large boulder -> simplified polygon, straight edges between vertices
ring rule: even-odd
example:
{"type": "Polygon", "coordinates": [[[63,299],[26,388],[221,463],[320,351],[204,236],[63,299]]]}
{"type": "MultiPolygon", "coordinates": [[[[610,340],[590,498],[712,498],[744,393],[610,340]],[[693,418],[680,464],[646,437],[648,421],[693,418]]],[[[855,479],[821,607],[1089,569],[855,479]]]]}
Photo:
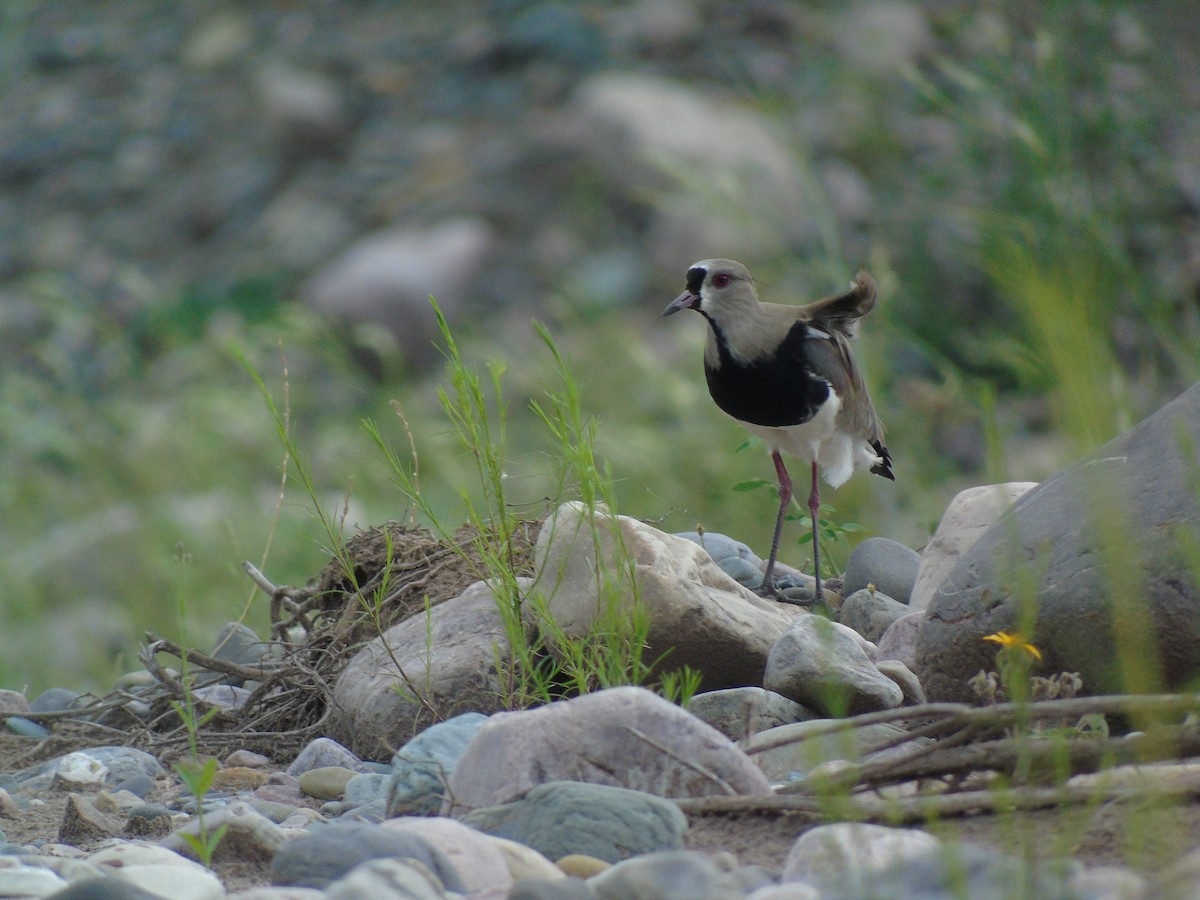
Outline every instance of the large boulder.
{"type": "Polygon", "coordinates": [[[501,805],[526,794],[532,787],[552,781],[577,781],[625,788],[671,798],[729,794],[768,794],[771,786],[756,765],[730,739],[686,711],[642,687],[615,687],[534,709],[493,715],[474,737],[451,774],[446,792],[448,813],[455,816],[471,809],[501,805]]]}
{"type": "Polygon", "coordinates": [[[1078,671],[1088,694],[1178,686],[1200,675],[1200,593],[1195,552],[1200,536],[1200,387],[1199,383],[1128,432],[1029,492],[961,558],[933,595],[917,643],[917,671],[931,700],[969,700],[966,681],[982,669],[994,668],[995,646],[981,639],[993,632],[1019,630],[1024,621],[1034,622],[1024,635],[1041,650],[1045,672],[1078,671]],[[1034,605],[1024,617],[1023,603],[1034,605]]]}
{"type": "Polygon", "coordinates": [[[433,606],[427,613],[410,617],[364,645],[336,680],[328,733],[363,758],[388,759],[395,749],[434,723],[464,712],[493,712],[504,707],[504,683],[495,664],[511,649],[493,592],[484,582],[476,582],[458,597],[433,606]]]}
{"type": "Polygon", "coordinates": [[[613,518],[602,510],[591,515],[582,504],[568,503],[559,508],[543,527],[535,544],[539,576],[534,589],[547,598],[548,610],[562,634],[575,639],[590,634],[610,616],[625,621],[633,615],[635,602],[650,622],[645,659],[662,660],[664,668],[677,669],[687,665],[703,673],[703,690],[761,685],[769,652],[797,615],[797,607],[759,597],[735,581],[717,565],[707,551],[692,541],[665,533],[629,517],[613,518]],[[638,588],[636,598],[626,583],[614,585],[611,580],[631,571],[638,588]]]}

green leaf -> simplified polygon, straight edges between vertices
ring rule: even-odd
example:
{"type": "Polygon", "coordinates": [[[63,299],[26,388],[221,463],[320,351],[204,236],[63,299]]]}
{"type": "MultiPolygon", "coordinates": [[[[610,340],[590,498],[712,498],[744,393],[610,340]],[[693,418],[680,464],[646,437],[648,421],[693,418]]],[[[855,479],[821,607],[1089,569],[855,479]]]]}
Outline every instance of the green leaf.
{"type": "Polygon", "coordinates": [[[745,492],[771,486],[771,483],[762,479],[753,479],[735,484],[731,489],[736,492],[745,492]]]}
{"type": "Polygon", "coordinates": [[[748,449],[753,448],[760,447],[762,443],[761,439],[751,436],[744,441],[736,448],[735,452],[742,452],[748,449]]]}

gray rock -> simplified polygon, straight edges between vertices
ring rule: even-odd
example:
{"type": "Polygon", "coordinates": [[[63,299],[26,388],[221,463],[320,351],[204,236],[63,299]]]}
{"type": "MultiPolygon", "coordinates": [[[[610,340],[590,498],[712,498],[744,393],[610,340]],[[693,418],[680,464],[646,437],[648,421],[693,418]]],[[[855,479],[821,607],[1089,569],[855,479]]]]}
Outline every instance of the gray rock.
{"type": "Polygon", "coordinates": [[[839,612],[839,621],[873,642],[877,642],[893,622],[911,612],[909,607],[878,590],[859,589],[846,596],[839,612]]]}
{"type": "Polygon", "coordinates": [[[490,712],[503,708],[504,685],[496,669],[496,659],[508,652],[508,642],[493,592],[484,582],[476,582],[458,597],[433,606],[429,612],[405,620],[363,646],[339,676],[334,691],[335,708],[330,717],[328,732],[364,756],[380,758],[434,723],[428,705],[445,717],[468,711],[490,712]],[[423,703],[407,686],[414,685],[425,694],[423,703]]]}
{"type": "Polygon", "coordinates": [[[456,820],[442,817],[413,816],[389,819],[382,825],[386,829],[420,837],[443,854],[454,867],[468,893],[508,888],[513,881],[505,857],[494,839],[480,831],[456,820]]]}
{"type": "Polygon", "coordinates": [[[437,876],[448,890],[463,891],[463,884],[450,862],[442,853],[417,836],[387,829],[378,824],[340,823],[315,826],[304,835],[286,842],[275,854],[271,866],[272,884],[325,888],[366,860],[397,857],[417,860],[437,876]]]}
{"type": "MultiPolygon", "coordinates": [[[[1182,894],[1174,893],[1163,881],[1159,881],[1151,892],[1146,878],[1130,869],[1113,865],[1102,865],[1088,868],[1074,875],[1068,884],[1074,896],[1087,900],[1144,900],[1150,896],[1162,900],[1184,900],[1197,894],[1200,882],[1194,881],[1186,886],[1188,891],[1182,894]]],[[[1176,867],[1172,865],[1167,867],[1163,874],[1176,867]]]]}
{"type": "Polygon", "coordinates": [[[874,658],[877,662],[888,659],[895,659],[905,664],[908,669],[916,671],[916,647],[920,626],[924,619],[925,610],[911,611],[893,622],[881,636],[877,644],[877,651],[874,658]]]}
{"type": "Polygon", "coordinates": [[[414,860],[406,859],[376,858],[361,863],[327,887],[323,893],[326,900],[429,900],[443,900],[448,896],[438,878],[425,866],[414,860]]]}
{"type": "MultiPolygon", "coordinates": [[[[638,584],[639,609],[651,620],[645,654],[650,660],[670,650],[668,662],[673,669],[688,665],[702,673],[704,690],[760,684],[769,649],[796,616],[795,606],[760,598],[727,576],[700,545],[665,533],[629,517],[618,517],[617,524],[638,584]]],[[[550,613],[566,635],[577,638],[594,630],[602,608],[597,571],[620,571],[621,563],[616,559],[611,519],[600,512],[590,519],[582,505],[570,502],[561,506],[542,528],[535,546],[540,577],[535,587],[548,596],[550,613]]]]}
{"type": "Polygon", "coordinates": [[[369,771],[360,758],[336,740],[328,737],[321,737],[313,740],[305,746],[286,770],[288,775],[298,777],[310,769],[335,766],[349,769],[358,772],[369,771]]]}
{"type": "Polygon", "coordinates": [[[957,846],[945,846],[922,855],[907,855],[899,861],[870,873],[869,877],[854,869],[819,880],[822,900],[952,900],[959,897],[969,897],[973,900],[1011,900],[1015,897],[1035,897],[1039,900],[1079,900],[1069,885],[1078,866],[1051,863],[1033,870],[1021,860],[965,844],[957,846]]]}
{"type": "MultiPolygon", "coordinates": [[[[862,762],[872,755],[875,748],[907,736],[907,732],[897,726],[886,724],[869,725],[830,734],[817,734],[829,721],[822,719],[782,726],[759,733],[746,745],[746,751],[752,755],[768,779],[775,783],[804,781],[811,771],[832,761],[862,762]],[[772,749],[759,750],[765,746],[772,749]]],[[[898,745],[909,750],[916,749],[917,745],[907,741],[898,745]]]]}
{"type": "Polygon", "coordinates": [[[28,712],[60,712],[70,709],[78,698],[82,696],[79,692],[69,690],[64,688],[53,687],[47,689],[37,696],[28,706],[28,712]]]}
{"type": "Polygon", "coordinates": [[[450,776],[448,795],[451,812],[498,805],[519,797],[538,784],[555,781],[579,781],[628,788],[666,797],[684,797],[731,793],[747,795],[767,793],[770,785],[752,761],[719,731],[646,689],[620,686],[530,710],[495,715],[479,730],[450,776]]]}
{"type": "Polygon", "coordinates": [[[605,785],[563,781],[537,785],[523,798],[501,805],[474,810],[460,817],[464,823],[483,832],[525,844],[550,859],[558,859],[571,854],[581,854],[611,862],[654,851],[682,848],[688,820],[674,803],[649,794],[605,785]]]}
{"type": "Polygon", "coordinates": [[[488,718],[481,713],[465,713],[430,727],[404,745],[394,756],[386,790],[388,816],[409,815],[431,815],[437,813],[442,807],[447,781],[469,743],[488,718]]]}
{"type": "Polygon", "coordinates": [[[0,689],[0,715],[7,715],[23,713],[30,711],[30,705],[24,694],[18,691],[6,690],[0,689]]]}
{"type": "MultiPolygon", "coordinates": [[[[205,815],[203,825],[208,832],[224,827],[225,833],[215,850],[212,859],[219,862],[270,861],[287,841],[285,831],[244,801],[235,801],[205,815]]],[[[160,842],[161,846],[193,859],[198,859],[196,852],[185,836],[201,837],[200,819],[194,818],[160,842]]]]}
{"type": "Polygon", "coordinates": [[[557,879],[537,878],[527,878],[517,881],[510,889],[505,900],[595,900],[595,895],[583,879],[570,877],[557,879]]]}
{"type": "Polygon", "coordinates": [[[916,829],[891,828],[863,823],[837,823],[816,827],[802,834],[794,843],[784,864],[783,876],[785,880],[811,880],[821,882],[836,882],[843,891],[852,886],[866,895],[883,887],[877,880],[880,871],[900,861],[938,851],[942,842],[927,832],[916,829]]]}
{"type": "Polygon", "coordinates": [[[875,665],[878,671],[894,681],[901,689],[904,695],[904,705],[918,705],[926,702],[924,691],[916,675],[902,662],[896,659],[876,660],[875,665]]]}
{"type": "MultiPolygon", "coordinates": [[[[211,655],[215,658],[247,666],[255,666],[271,653],[272,644],[261,640],[253,630],[242,623],[230,622],[223,626],[218,633],[211,655]]],[[[243,686],[245,680],[236,676],[226,676],[226,682],[237,687],[243,686]]]]}
{"type": "Polygon", "coordinates": [[[385,774],[372,772],[357,774],[346,783],[343,796],[345,803],[362,804],[386,799],[391,776],[385,774]]]}
{"type": "Polygon", "coordinates": [[[130,778],[140,775],[154,777],[164,773],[163,769],[154,756],[134,748],[117,746],[105,746],[88,748],[35,765],[15,774],[17,785],[20,790],[27,793],[34,793],[47,790],[65,765],[76,765],[80,759],[89,760],[100,769],[103,786],[110,789],[130,778]]]}
{"type": "MultiPolygon", "coordinates": [[[[77,881],[63,887],[52,894],[33,893],[19,894],[9,894],[9,896],[52,896],[57,900],[162,900],[162,894],[148,891],[128,882],[108,876],[98,876],[77,881]]],[[[54,876],[62,885],[66,883],[54,876]]],[[[54,874],[41,870],[48,875],[54,874]]]]}
{"type": "Polygon", "coordinates": [[[743,687],[700,693],[693,696],[686,707],[689,712],[711,725],[732,740],[739,741],[746,737],[747,725],[751,734],[782,725],[817,718],[817,713],[801,704],[766,689],[755,687],[743,687]]]}
{"type": "Polygon", "coordinates": [[[873,584],[877,593],[881,593],[902,604],[908,604],[911,598],[921,559],[920,555],[907,546],[886,538],[867,538],[856,546],[847,563],[843,584],[842,593],[847,598],[857,591],[866,589],[873,584]]]}
{"type": "Polygon", "coordinates": [[[627,900],[631,898],[650,900],[732,900],[744,897],[750,892],[736,873],[723,870],[709,857],[700,852],[679,850],[650,853],[625,861],[589,879],[588,884],[597,900],[627,900]]]}
{"type": "Polygon", "coordinates": [[[1036,486],[1037,482],[1014,482],[969,488],[956,495],[947,508],[932,538],[921,554],[921,562],[909,606],[922,610],[927,607],[937,588],[962,557],[1011,507],[1021,497],[1036,486]]]}
{"type": "Polygon", "coordinates": [[[237,709],[245,705],[253,692],[241,687],[237,687],[227,684],[213,684],[195,688],[192,693],[194,698],[224,709],[237,709]]]}
{"type": "Polygon", "coordinates": [[[704,548],[723,571],[740,584],[751,590],[755,590],[762,584],[764,576],[764,563],[747,545],[719,533],[701,532],[678,532],[674,535],[691,541],[704,548]]]}
{"type": "Polygon", "coordinates": [[[445,221],[431,227],[396,228],[365,237],[313,276],[301,289],[302,301],[324,314],[356,324],[367,322],[385,324],[396,336],[404,353],[415,362],[432,362],[438,358],[431,342],[440,335],[428,297],[434,296],[443,312],[450,317],[466,302],[468,288],[481,268],[494,239],[490,227],[482,219],[460,218],[445,221]]]}
{"type": "Polygon", "coordinates": [[[776,643],[769,656],[763,686],[820,712],[825,715],[839,716],[897,707],[903,702],[903,693],[897,684],[879,672],[848,628],[815,615],[801,615],[776,643]]]}
{"type": "Polygon", "coordinates": [[[1118,601],[1128,620],[1125,628],[1144,632],[1149,646],[1137,653],[1156,652],[1161,665],[1161,688],[1183,685],[1200,674],[1200,587],[1184,546],[1200,517],[1200,499],[1193,488],[1200,437],[1200,384],[1195,385],[1155,414],[1081,462],[1052,477],[1024,496],[961,560],[936,591],[919,634],[916,671],[931,700],[971,700],[968,678],[994,665],[995,647],[981,639],[992,632],[1020,630],[1022,604],[1036,601],[1036,621],[1027,637],[1042,651],[1044,670],[1078,672],[1088,693],[1117,693],[1138,688],[1123,678],[1119,662],[1129,654],[1119,650],[1113,607],[1118,601]]]}

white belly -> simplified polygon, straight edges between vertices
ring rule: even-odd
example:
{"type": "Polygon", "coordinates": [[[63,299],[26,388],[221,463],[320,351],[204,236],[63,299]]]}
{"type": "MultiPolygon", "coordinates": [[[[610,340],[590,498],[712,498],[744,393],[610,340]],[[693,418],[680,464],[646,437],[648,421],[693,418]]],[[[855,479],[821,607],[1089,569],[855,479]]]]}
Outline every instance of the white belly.
{"type": "Polygon", "coordinates": [[[869,468],[882,463],[882,459],[865,439],[850,434],[838,427],[837,417],[841,407],[841,399],[831,391],[829,398],[812,419],[799,425],[777,427],[763,426],[738,420],[749,432],[761,438],[771,452],[779,451],[818,465],[825,481],[835,488],[846,482],[857,468],[869,468]]]}

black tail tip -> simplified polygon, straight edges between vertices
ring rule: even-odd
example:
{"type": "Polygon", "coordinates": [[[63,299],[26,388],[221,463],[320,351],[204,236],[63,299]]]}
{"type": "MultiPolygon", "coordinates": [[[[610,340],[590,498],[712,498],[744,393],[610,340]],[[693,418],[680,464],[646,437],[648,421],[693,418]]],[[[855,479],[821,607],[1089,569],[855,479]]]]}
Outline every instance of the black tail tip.
{"type": "Polygon", "coordinates": [[[878,441],[874,441],[871,446],[883,461],[869,470],[872,474],[876,474],[890,480],[895,481],[895,477],[892,471],[892,462],[889,451],[878,441]]]}

